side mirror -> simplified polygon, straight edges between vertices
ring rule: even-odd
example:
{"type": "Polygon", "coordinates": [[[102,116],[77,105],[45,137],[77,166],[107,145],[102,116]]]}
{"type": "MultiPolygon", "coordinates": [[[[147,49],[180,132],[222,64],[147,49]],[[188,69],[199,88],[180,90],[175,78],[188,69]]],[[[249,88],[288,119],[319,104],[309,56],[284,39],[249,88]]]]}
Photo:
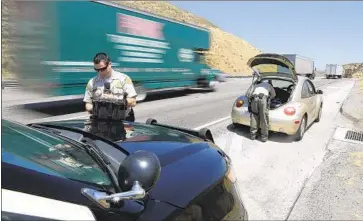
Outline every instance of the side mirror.
{"type": "Polygon", "coordinates": [[[87,188],[83,188],[81,191],[84,196],[85,196],[97,205],[103,209],[110,209],[110,202],[116,203],[122,200],[136,199],[140,199],[144,198],[147,192],[154,187],[160,175],[161,171],[161,167],[160,162],[157,156],[153,153],[145,151],[138,151],[127,156],[121,164],[118,171],[118,182],[122,192],[108,195],[104,192],[102,192],[87,188]]]}
{"type": "Polygon", "coordinates": [[[317,90],[317,94],[323,94],[323,91],[321,90],[317,90]]]}

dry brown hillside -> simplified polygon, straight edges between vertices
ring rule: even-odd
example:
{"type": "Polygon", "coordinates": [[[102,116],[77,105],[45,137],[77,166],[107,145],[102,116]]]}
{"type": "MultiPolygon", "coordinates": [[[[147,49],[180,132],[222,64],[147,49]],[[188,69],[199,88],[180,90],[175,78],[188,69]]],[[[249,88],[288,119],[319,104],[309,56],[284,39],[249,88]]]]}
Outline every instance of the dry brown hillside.
{"type": "Polygon", "coordinates": [[[345,70],[345,76],[347,77],[351,77],[356,74],[363,73],[363,63],[349,63],[351,64],[347,64],[343,65],[343,66],[345,70]]]}
{"type": "Polygon", "coordinates": [[[244,40],[222,30],[213,24],[206,20],[190,13],[175,6],[168,2],[162,1],[112,1],[114,2],[128,7],[137,9],[169,18],[179,21],[188,23],[208,28],[211,32],[211,48],[210,53],[207,57],[207,63],[211,66],[229,74],[240,74],[242,75],[251,74],[251,70],[246,64],[249,58],[250,58],[262,52],[244,40]]]}

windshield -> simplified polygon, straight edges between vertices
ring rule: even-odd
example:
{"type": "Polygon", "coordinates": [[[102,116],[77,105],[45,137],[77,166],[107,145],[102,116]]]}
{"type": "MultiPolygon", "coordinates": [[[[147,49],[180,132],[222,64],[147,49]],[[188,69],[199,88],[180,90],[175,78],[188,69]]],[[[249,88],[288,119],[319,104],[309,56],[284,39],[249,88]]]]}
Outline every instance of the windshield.
{"type": "Polygon", "coordinates": [[[19,124],[16,124],[2,119],[2,162],[8,163],[34,170],[51,175],[79,181],[95,185],[109,186],[112,184],[107,174],[100,168],[95,160],[86,152],[82,149],[71,144],[62,139],[19,124]]]}

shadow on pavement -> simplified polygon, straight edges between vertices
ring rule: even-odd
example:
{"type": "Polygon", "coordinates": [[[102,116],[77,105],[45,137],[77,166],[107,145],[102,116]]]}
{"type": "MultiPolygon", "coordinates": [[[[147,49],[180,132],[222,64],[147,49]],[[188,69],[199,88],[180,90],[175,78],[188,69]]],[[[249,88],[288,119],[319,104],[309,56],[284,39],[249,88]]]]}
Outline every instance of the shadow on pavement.
{"type": "MultiPolygon", "coordinates": [[[[269,137],[268,142],[266,142],[267,145],[269,141],[280,143],[291,143],[295,142],[293,138],[293,136],[290,136],[286,134],[269,131],[269,137]]],[[[246,139],[250,139],[250,131],[249,133],[250,128],[249,126],[241,125],[237,127],[236,127],[232,124],[231,124],[227,126],[227,130],[241,136],[245,137],[246,139]]],[[[261,142],[259,137],[258,135],[256,140],[257,140],[261,142]]]]}

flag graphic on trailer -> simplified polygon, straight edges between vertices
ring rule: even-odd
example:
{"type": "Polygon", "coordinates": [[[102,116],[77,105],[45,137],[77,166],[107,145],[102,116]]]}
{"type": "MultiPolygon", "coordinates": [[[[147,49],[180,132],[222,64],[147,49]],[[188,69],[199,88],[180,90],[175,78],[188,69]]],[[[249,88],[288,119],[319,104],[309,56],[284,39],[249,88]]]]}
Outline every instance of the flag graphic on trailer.
{"type": "Polygon", "coordinates": [[[137,17],[124,14],[118,12],[117,17],[117,32],[119,32],[137,36],[151,38],[160,40],[164,40],[165,39],[163,31],[164,24],[157,22],[137,17]]]}

